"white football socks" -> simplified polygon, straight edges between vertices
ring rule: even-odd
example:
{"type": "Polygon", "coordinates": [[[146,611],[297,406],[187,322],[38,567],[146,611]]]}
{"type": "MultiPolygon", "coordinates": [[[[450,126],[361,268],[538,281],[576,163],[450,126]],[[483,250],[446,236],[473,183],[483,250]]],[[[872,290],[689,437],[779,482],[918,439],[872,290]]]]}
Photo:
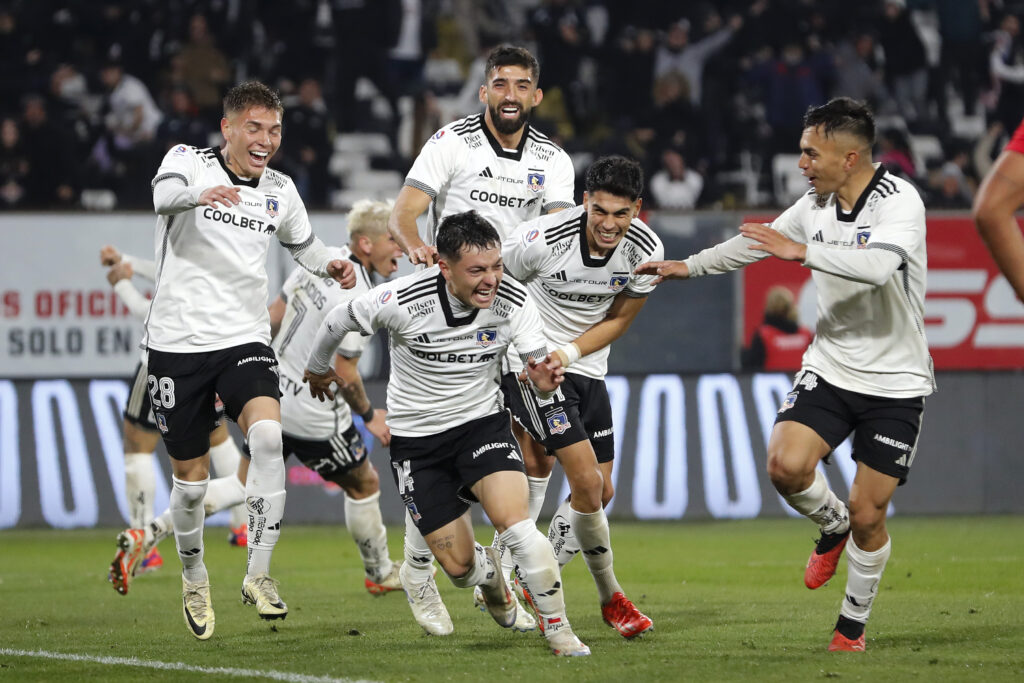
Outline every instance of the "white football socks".
{"type": "Polygon", "coordinates": [[[260,573],[268,572],[273,549],[280,535],[286,495],[285,486],[285,467],[283,455],[282,432],[280,423],[274,420],[260,420],[250,426],[247,435],[251,458],[245,490],[246,507],[248,512],[248,552],[247,575],[254,576],[260,573]]]}
{"type": "Polygon", "coordinates": [[[434,558],[429,546],[418,529],[407,510],[405,517],[406,527],[404,542],[404,554],[406,566],[405,572],[412,583],[419,584],[427,582],[433,575],[432,565],[434,558]]]}
{"type": "Polygon", "coordinates": [[[205,516],[202,502],[209,480],[208,478],[201,481],[185,481],[172,476],[173,485],[170,495],[170,514],[173,521],[175,539],[178,553],[182,562],[184,578],[191,583],[208,582],[208,574],[203,561],[203,531],[205,516]]]}
{"type": "Polygon", "coordinates": [[[845,596],[842,602],[840,613],[847,618],[860,623],[867,623],[884,569],[891,553],[891,538],[887,540],[884,546],[874,551],[865,551],[859,548],[851,536],[846,545],[848,572],[845,596]]]}
{"type": "Polygon", "coordinates": [[[532,520],[527,519],[517,523],[506,529],[500,536],[502,542],[507,547],[515,565],[519,581],[530,594],[539,613],[544,621],[544,631],[547,636],[561,628],[560,624],[568,625],[565,613],[565,606],[560,573],[549,544],[532,520]]]}
{"type": "Polygon", "coordinates": [[[606,515],[603,508],[591,513],[582,513],[570,507],[569,521],[589,570],[593,577],[599,594],[600,603],[604,605],[610,601],[614,593],[622,591],[614,574],[612,550],[610,540],[610,532],[606,515]]]}
{"type": "Polygon", "coordinates": [[[570,516],[570,505],[569,500],[564,500],[560,504],[550,522],[548,532],[548,539],[559,565],[560,570],[574,558],[580,552],[580,546],[572,527],[570,516]]]}
{"type": "Polygon", "coordinates": [[[383,523],[379,502],[380,490],[369,496],[359,500],[351,498],[346,494],[344,504],[346,526],[359,550],[367,577],[374,582],[381,582],[392,570],[392,562],[388,554],[386,529],[383,523]]]}
{"type": "MultiPolygon", "coordinates": [[[[210,456],[214,471],[218,478],[236,475],[239,462],[242,455],[234,440],[230,437],[220,444],[210,448],[210,456]]],[[[233,530],[247,523],[247,514],[244,504],[244,496],[236,503],[232,503],[233,507],[230,512],[230,526],[233,530]]],[[[210,514],[208,506],[206,513],[210,514]]]]}
{"type": "Polygon", "coordinates": [[[482,546],[478,543],[474,543],[474,550],[471,567],[467,573],[459,577],[452,576],[445,571],[454,586],[461,588],[467,588],[479,585],[495,587],[501,579],[498,573],[499,568],[494,567],[486,555],[482,546]]]}
{"type": "Polygon", "coordinates": [[[130,528],[137,529],[145,528],[152,519],[156,484],[152,453],[125,453],[125,493],[128,506],[130,528]]]}
{"type": "MultiPolygon", "coordinates": [[[[550,474],[545,477],[532,477],[528,476],[529,496],[528,513],[532,521],[536,524],[544,502],[547,488],[550,478],[550,474]]],[[[500,540],[500,534],[496,530],[492,544],[500,552],[503,575],[507,578],[513,572],[514,564],[506,546],[500,540]]]]}
{"type": "Polygon", "coordinates": [[[816,469],[814,481],[808,489],[797,493],[783,495],[787,502],[796,510],[818,524],[822,531],[829,534],[844,533],[849,529],[849,514],[846,506],[828,486],[821,471],[816,469]]]}

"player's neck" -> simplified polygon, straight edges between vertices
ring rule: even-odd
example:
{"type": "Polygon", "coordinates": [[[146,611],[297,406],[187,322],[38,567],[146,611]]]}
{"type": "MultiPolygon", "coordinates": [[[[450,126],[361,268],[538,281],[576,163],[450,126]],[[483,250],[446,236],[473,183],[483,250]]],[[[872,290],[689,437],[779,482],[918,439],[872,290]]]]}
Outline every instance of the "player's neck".
{"type": "Polygon", "coordinates": [[[484,116],[485,120],[485,124],[493,137],[503,149],[510,150],[516,150],[525,132],[526,123],[511,135],[504,135],[498,132],[493,123],[489,111],[484,116]]]}
{"type": "Polygon", "coordinates": [[[856,204],[861,195],[870,183],[876,171],[872,163],[869,161],[861,165],[857,169],[838,190],[837,195],[840,207],[845,211],[851,211],[856,204]]]}
{"type": "Polygon", "coordinates": [[[238,164],[234,157],[230,153],[226,145],[221,150],[221,154],[228,169],[238,177],[243,180],[252,180],[238,164]]]}

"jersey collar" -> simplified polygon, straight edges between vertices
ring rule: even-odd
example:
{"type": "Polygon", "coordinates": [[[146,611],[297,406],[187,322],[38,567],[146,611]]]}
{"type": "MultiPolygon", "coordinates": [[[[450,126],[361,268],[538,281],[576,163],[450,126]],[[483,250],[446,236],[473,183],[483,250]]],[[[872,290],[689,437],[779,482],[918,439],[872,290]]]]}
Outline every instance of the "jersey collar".
{"type": "Polygon", "coordinates": [[[478,314],[481,309],[476,308],[467,316],[460,318],[455,317],[448,299],[448,294],[445,288],[446,284],[445,278],[439,273],[436,280],[438,297],[446,322],[449,327],[460,327],[473,323],[478,314]]]}
{"type": "Polygon", "coordinates": [[[868,198],[884,175],[886,171],[883,164],[879,163],[877,168],[872,178],[857,200],[850,213],[844,213],[841,209],[837,194],[835,198],[836,219],[841,222],[854,222],[866,203],[868,198]]]}
{"type": "Polygon", "coordinates": [[[606,266],[608,262],[617,249],[617,245],[609,251],[605,257],[601,258],[592,256],[589,251],[589,247],[587,239],[587,213],[585,210],[579,218],[580,224],[580,232],[579,237],[580,253],[583,264],[587,267],[594,268],[606,266]]]}
{"type": "Polygon", "coordinates": [[[221,166],[228,176],[233,185],[242,185],[254,188],[258,187],[260,179],[259,178],[251,179],[243,179],[238,176],[227,166],[225,161],[219,148],[214,147],[215,158],[217,159],[221,166]]]}
{"type": "Polygon", "coordinates": [[[356,268],[356,272],[361,273],[363,279],[369,288],[372,289],[373,285],[370,275],[356,254],[349,252],[348,259],[354,263],[356,268]]]}
{"type": "Polygon", "coordinates": [[[514,152],[505,150],[493,135],[487,125],[484,114],[480,114],[481,120],[481,127],[484,135],[491,147],[497,157],[517,161],[521,161],[523,152],[527,141],[530,128],[529,123],[524,124],[520,141],[514,152]]]}

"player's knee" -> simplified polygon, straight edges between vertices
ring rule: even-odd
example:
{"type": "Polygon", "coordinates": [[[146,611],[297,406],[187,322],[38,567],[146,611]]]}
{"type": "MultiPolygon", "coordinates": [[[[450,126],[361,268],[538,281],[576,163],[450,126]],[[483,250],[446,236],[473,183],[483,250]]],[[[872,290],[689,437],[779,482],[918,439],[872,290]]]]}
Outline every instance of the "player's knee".
{"type": "Polygon", "coordinates": [[[851,497],[849,504],[850,526],[856,536],[869,537],[884,528],[887,508],[887,503],[877,503],[863,498],[851,497]]]}
{"type": "Polygon", "coordinates": [[[792,459],[786,457],[780,448],[769,445],[767,461],[767,473],[775,488],[781,493],[790,493],[802,490],[799,485],[805,473],[799,463],[792,459]]]}
{"type": "Polygon", "coordinates": [[[463,558],[455,556],[451,554],[446,554],[437,558],[442,569],[456,587],[464,587],[465,578],[473,568],[474,564],[474,559],[472,555],[467,556],[463,558]]]}
{"type": "Polygon", "coordinates": [[[261,420],[254,423],[248,430],[247,439],[248,446],[251,453],[264,455],[281,454],[283,447],[283,438],[281,424],[275,420],[261,420]]]}
{"type": "Polygon", "coordinates": [[[572,505],[577,511],[587,513],[595,512],[601,508],[603,503],[604,479],[600,470],[595,468],[576,475],[570,482],[572,505]]]}
{"type": "Polygon", "coordinates": [[[364,499],[378,493],[380,489],[378,472],[366,460],[363,465],[350,472],[332,479],[332,481],[342,487],[347,496],[355,500],[364,499]]]}
{"type": "Polygon", "coordinates": [[[614,484],[610,480],[606,479],[603,488],[601,502],[603,507],[607,507],[614,496],[615,492],[614,484]]]}

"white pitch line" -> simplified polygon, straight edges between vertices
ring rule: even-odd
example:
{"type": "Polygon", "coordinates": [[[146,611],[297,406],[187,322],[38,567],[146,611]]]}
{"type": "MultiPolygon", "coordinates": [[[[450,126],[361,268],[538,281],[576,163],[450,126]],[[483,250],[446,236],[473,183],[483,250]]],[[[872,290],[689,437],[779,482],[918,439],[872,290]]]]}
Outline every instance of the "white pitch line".
{"type": "Polygon", "coordinates": [[[74,661],[111,665],[130,666],[163,670],[183,671],[250,678],[266,678],[294,683],[376,683],[366,679],[350,679],[308,675],[299,673],[229,667],[210,667],[190,665],[180,662],[165,662],[149,660],[142,660],[132,657],[121,657],[99,656],[36,650],[24,650],[0,648],[0,655],[74,661]]]}

